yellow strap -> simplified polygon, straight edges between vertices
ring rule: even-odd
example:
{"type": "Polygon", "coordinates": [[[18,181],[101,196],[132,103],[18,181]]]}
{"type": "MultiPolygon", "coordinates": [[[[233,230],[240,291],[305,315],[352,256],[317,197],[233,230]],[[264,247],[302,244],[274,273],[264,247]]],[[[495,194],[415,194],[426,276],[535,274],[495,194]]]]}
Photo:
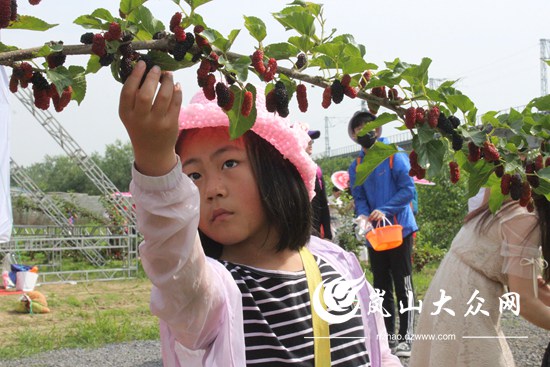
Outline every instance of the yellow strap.
{"type": "MultiPolygon", "coordinates": [[[[303,263],[309,290],[314,342],[314,349],[315,367],[330,367],[331,363],[329,331],[329,326],[327,322],[319,317],[314,308],[313,305],[314,292],[318,285],[322,283],[321,273],[317,264],[311,252],[304,246],[300,251],[300,255],[303,263]]],[[[326,311],[326,306],[324,302],[323,293],[323,288],[321,288],[319,295],[322,306],[326,311]]]]}

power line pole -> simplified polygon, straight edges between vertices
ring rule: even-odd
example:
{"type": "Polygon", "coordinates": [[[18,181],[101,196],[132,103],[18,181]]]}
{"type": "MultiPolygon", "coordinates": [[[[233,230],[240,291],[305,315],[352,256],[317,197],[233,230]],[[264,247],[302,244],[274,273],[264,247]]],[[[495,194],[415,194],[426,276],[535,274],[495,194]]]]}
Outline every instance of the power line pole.
{"type": "Polygon", "coordinates": [[[546,61],[550,60],[550,39],[540,39],[540,66],[541,88],[541,96],[547,95],[547,66],[546,61]]]}

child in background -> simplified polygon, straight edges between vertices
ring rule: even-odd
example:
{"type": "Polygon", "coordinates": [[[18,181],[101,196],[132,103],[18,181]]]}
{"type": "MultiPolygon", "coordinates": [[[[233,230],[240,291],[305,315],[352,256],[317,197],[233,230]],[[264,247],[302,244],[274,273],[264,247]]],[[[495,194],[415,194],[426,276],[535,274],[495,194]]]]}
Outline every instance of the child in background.
{"type": "Polygon", "coordinates": [[[390,354],[381,313],[369,312],[369,296],[375,292],[365,281],[350,306],[357,311],[347,321],[331,324],[328,331],[333,338],[312,338],[323,333],[311,331],[319,319],[311,306],[313,277],[315,271],[324,281],[341,277],[346,280],[362,279],[363,274],[355,257],[331,243],[310,235],[311,227],[310,201],[314,188],[315,165],[305,152],[307,141],[300,129],[289,129],[286,120],[265,111],[261,92],[257,96],[257,117],[253,128],[238,139],[229,140],[227,117],[214,101],[209,101],[200,93],[180,112],[182,93],[179,84],[174,86],[172,73],[164,73],[159,89],[160,68],[153,67],[139,88],[146,65],[140,60],[122,89],[119,113],[132,141],[135,159],[131,189],[137,208],[138,228],[145,238],[139,249],[144,269],[152,282],[151,311],[161,319],[162,354],[165,366],[314,366],[368,366],[401,366],[399,360],[390,354]]]}

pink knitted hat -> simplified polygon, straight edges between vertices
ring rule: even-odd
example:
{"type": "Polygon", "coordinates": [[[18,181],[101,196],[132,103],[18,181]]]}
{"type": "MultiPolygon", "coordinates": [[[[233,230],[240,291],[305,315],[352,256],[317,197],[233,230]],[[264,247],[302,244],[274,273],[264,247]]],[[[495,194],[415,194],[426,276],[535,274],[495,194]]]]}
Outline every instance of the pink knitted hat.
{"type": "MultiPolygon", "coordinates": [[[[257,118],[251,130],[275,147],[278,151],[296,167],[302,178],[308,191],[311,200],[314,196],[314,186],[316,171],[316,165],[304,149],[310,139],[306,131],[297,125],[291,127],[290,121],[266,110],[264,91],[258,88],[256,98],[257,118]]],[[[181,109],[179,117],[179,130],[210,127],[229,126],[229,120],[226,114],[217,104],[216,100],[211,101],[206,98],[201,89],[191,100],[189,104],[181,109]]]]}

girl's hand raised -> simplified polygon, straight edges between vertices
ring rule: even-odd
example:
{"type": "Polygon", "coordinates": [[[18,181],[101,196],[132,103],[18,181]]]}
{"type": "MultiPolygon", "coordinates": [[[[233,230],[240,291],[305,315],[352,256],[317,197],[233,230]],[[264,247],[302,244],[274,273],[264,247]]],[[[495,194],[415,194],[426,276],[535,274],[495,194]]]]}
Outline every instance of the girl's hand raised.
{"type": "Polygon", "coordinates": [[[119,108],[119,115],[129,135],[133,148],[136,168],[143,174],[150,176],[160,176],[168,173],[176,165],[175,145],[178,135],[178,118],[182,101],[182,92],[179,83],[174,85],[172,72],[161,73],[159,66],[154,66],[148,73],[140,88],[140,84],[146,68],[144,61],[139,61],[123,86],[120,97],[119,108]]]}

